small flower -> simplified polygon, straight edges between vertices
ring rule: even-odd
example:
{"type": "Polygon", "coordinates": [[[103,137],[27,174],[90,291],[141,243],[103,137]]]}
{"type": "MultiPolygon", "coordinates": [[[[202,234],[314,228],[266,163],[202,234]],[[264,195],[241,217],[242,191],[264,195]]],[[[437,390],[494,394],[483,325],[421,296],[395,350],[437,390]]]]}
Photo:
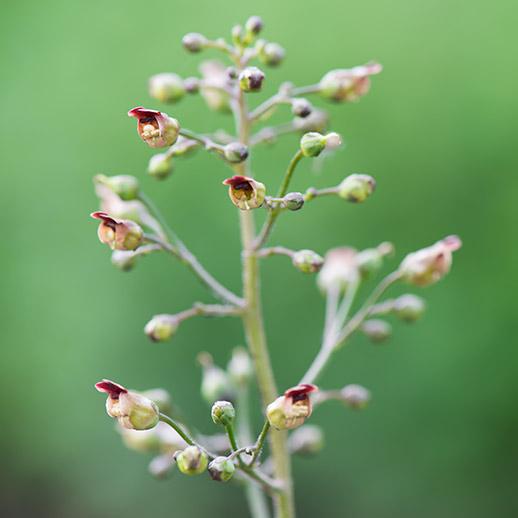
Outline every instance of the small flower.
{"type": "Polygon", "coordinates": [[[295,211],[300,210],[303,206],[305,201],[303,194],[299,192],[292,192],[285,195],[282,199],[283,204],[287,209],[291,211],[295,211]]]}
{"type": "Polygon", "coordinates": [[[291,104],[293,116],[294,115],[297,117],[304,118],[308,117],[311,113],[313,108],[310,102],[303,98],[297,98],[292,100],[292,104],[291,104]]]}
{"type": "Polygon", "coordinates": [[[162,314],[154,316],[146,325],[144,329],[145,334],[154,342],[163,342],[169,340],[174,335],[178,328],[178,320],[174,315],[162,314]]]}
{"type": "Polygon", "coordinates": [[[155,427],[159,421],[159,410],[156,404],[149,399],[135,392],[131,391],[116,383],[105,379],[95,385],[95,388],[100,392],[107,393],[106,409],[109,416],[117,419],[120,425],[125,428],[136,430],[147,430],[155,427]]]}
{"type": "Polygon", "coordinates": [[[357,262],[357,250],[347,247],[342,247],[329,250],[325,257],[324,264],[318,276],[318,284],[321,289],[326,292],[334,288],[336,288],[342,291],[347,289],[350,285],[358,282],[360,275],[357,262]]]}
{"type": "Polygon", "coordinates": [[[231,163],[240,163],[247,159],[249,152],[247,146],[238,142],[234,142],[227,144],[224,148],[224,155],[227,161],[231,163]]]}
{"type": "Polygon", "coordinates": [[[392,329],[391,325],[383,320],[379,319],[369,319],[364,322],[361,326],[362,331],[372,342],[376,343],[380,343],[388,339],[392,333],[392,329]]]}
{"type": "Polygon", "coordinates": [[[271,42],[258,42],[258,57],[261,62],[266,65],[271,67],[275,67],[279,65],[284,59],[286,53],[283,47],[277,43],[271,42]]]}
{"type": "Polygon", "coordinates": [[[229,78],[228,79],[227,68],[222,62],[215,60],[201,62],[200,71],[203,79],[200,85],[200,90],[201,94],[209,108],[215,111],[227,113],[231,113],[230,100],[230,96],[227,90],[229,78]]]}
{"type": "Polygon", "coordinates": [[[368,403],[370,399],[370,393],[367,389],[360,385],[355,384],[351,384],[342,388],[341,393],[342,400],[350,407],[356,409],[360,409],[365,407],[368,403]]]}
{"type": "Polygon", "coordinates": [[[393,305],[393,310],[395,315],[402,320],[406,322],[414,322],[422,316],[426,308],[426,303],[422,298],[412,294],[405,294],[395,299],[393,305]]]}
{"type": "Polygon", "coordinates": [[[332,101],[339,102],[355,101],[368,92],[370,87],[370,76],[380,73],[382,69],[381,65],[377,63],[370,63],[365,65],[355,67],[351,69],[339,69],[328,72],[321,80],[319,84],[321,96],[332,101]]]}
{"type": "Polygon", "coordinates": [[[177,120],[168,116],[167,114],[159,111],[147,109],[142,107],[137,107],[132,109],[128,112],[128,116],[138,119],[137,131],[143,141],[153,148],[167,147],[175,143],[178,137],[180,127],[177,120]]]}
{"type": "Polygon", "coordinates": [[[235,470],[235,466],[233,462],[229,459],[227,457],[219,456],[209,463],[208,467],[208,471],[212,479],[213,480],[222,482],[226,482],[231,479],[234,474],[235,470]]]}
{"type": "Polygon", "coordinates": [[[227,401],[216,401],[213,405],[211,411],[211,415],[213,422],[217,425],[221,425],[225,427],[230,426],[233,422],[235,418],[235,411],[234,407],[231,402],[227,401]]]}
{"type": "Polygon", "coordinates": [[[292,433],[289,437],[288,441],[288,445],[291,453],[295,454],[308,456],[309,455],[314,455],[320,452],[324,445],[324,435],[322,430],[319,426],[313,425],[303,425],[292,433]]]}
{"type": "Polygon", "coordinates": [[[206,454],[196,446],[189,446],[174,456],[179,470],[184,474],[192,476],[193,475],[197,475],[203,473],[207,467],[208,459],[206,454]]]}
{"type": "Polygon", "coordinates": [[[223,184],[229,186],[229,196],[233,204],[241,210],[250,210],[260,207],[264,202],[266,191],[264,184],[248,177],[237,175],[223,181],[223,184]]]}
{"type": "Polygon", "coordinates": [[[365,174],[353,174],[348,176],[342,181],[338,187],[338,195],[342,198],[350,202],[359,203],[364,201],[374,192],[376,185],[374,178],[365,174]]]}
{"type": "Polygon", "coordinates": [[[306,418],[310,416],[312,412],[312,406],[309,394],[318,390],[316,386],[311,384],[302,384],[289,389],[284,394],[268,405],[266,412],[267,418],[271,426],[279,430],[290,429],[295,428],[303,424],[306,418]]]}
{"type": "Polygon", "coordinates": [[[128,220],[118,220],[113,218],[106,213],[102,212],[94,212],[90,216],[95,219],[101,220],[98,230],[98,236],[101,242],[110,246],[111,250],[135,250],[142,243],[143,237],[143,232],[140,226],[135,222],[128,220]]]}
{"type": "Polygon", "coordinates": [[[182,44],[187,51],[194,53],[200,52],[203,49],[207,42],[207,38],[201,34],[197,33],[187,33],[182,39],[182,44]]]}
{"type": "Polygon", "coordinates": [[[186,90],[182,78],[176,74],[172,73],[162,73],[151,76],[149,80],[149,93],[151,97],[165,103],[173,103],[178,101],[185,96],[186,90]]]}
{"type": "Polygon", "coordinates": [[[460,248],[462,243],[458,236],[452,235],[441,240],[431,246],[407,255],[402,262],[399,269],[403,279],[412,284],[420,286],[426,286],[437,282],[449,272],[452,262],[452,253],[460,248]]]}
{"type": "Polygon", "coordinates": [[[239,85],[242,90],[246,92],[256,92],[261,90],[263,81],[265,76],[263,72],[259,68],[255,67],[247,67],[240,73],[238,77],[239,85]]]}
{"type": "Polygon", "coordinates": [[[292,262],[295,267],[300,271],[304,273],[315,273],[319,271],[322,267],[324,263],[324,259],[314,251],[305,249],[294,252],[292,258],[292,262]]]}
{"type": "Polygon", "coordinates": [[[128,175],[104,176],[106,175],[99,174],[94,177],[94,182],[105,186],[120,197],[123,201],[133,200],[138,197],[140,188],[138,180],[134,176],[128,175]]]}
{"type": "Polygon", "coordinates": [[[159,153],[152,156],[149,161],[147,171],[149,175],[159,180],[167,178],[171,173],[173,169],[172,157],[167,153],[159,153]]]}

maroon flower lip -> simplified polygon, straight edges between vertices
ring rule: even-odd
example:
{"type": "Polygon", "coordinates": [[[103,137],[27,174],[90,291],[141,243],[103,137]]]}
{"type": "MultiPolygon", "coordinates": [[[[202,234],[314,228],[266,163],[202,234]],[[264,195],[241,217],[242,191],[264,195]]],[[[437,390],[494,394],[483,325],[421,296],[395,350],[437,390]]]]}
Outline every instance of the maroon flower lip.
{"type": "Polygon", "coordinates": [[[112,399],[119,399],[120,394],[128,393],[128,390],[122,386],[112,381],[105,379],[95,384],[95,388],[100,392],[109,394],[112,399]]]}
{"type": "Polygon", "coordinates": [[[136,118],[140,121],[145,122],[150,122],[164,115],[159,111],[145,108],[141,106],[138,106],[128,111],[128,116],[136,118]]]}
{"type": "Polygon", "coordinates": [[[284,396],[289,397],[296,400],[318,390],[318,387],[312,384],[300,384],[285,391],[284,396]]]}
{"type": "Polygon", "coordinates": [[[234,177],[228,178],[223,181],[223,184],[229,186],[233,189],[237,191],[253,191],[253,187],[251,179],[247,177],[239,175],[235,175],[234,177]]]}

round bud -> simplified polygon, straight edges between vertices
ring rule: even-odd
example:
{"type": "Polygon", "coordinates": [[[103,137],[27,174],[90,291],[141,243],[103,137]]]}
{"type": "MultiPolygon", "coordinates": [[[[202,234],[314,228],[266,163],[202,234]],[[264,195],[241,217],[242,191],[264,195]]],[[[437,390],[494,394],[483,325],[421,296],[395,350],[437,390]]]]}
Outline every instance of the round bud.
{"type": "Polygon", "coordinates": [[[199,79],[195,77],[188,77],[183,82],[186,93],[190,94],[194,94],[198,92],[199,90],[199,79]]]}
{"type": "Polygon", "coordinates": [[[254,35],[258,35],[260,33],[264,26],[263,21],[259,16],[252,16],[246,21],[245,26],[246,31],[254,35]]]}
{"type": "Polygon", "coordinates": [[[169,176],[173,169],[172,158],[165,153],[158,153],[160,154],[153,155],[149,161],[147,171],[149,175],[159,180],[165,179],[169,176]]]}
{"type": "Polygon", "coordinates": [[[324,437],[322,429],[315,425],[303,425],[290,434],[288,441],[290,452],[294,454],[303,455],[314,455],[320,452],[324,445],[324,437]]]}
{"type": "Polygon", "coordinates": [[[112,264],[116,267],[122,271],[130,271],[135,265],[136,257],[133,251],[116,250],[112,253],[111,260],[112,264]]]}
{"type": "Polygon", "coordinates": [[[236,68],[232,66],[226,69],[226,72],[229,79],[234,80],[238,78],[238,72],[236,68]]]}
{"type": "Polygon", "coordinates": [[[244,161],[248,156],[249,152],[247,146],[238,142],[233,142],[228,144],[224,148],[224,155],[227,161],[234,163],[240,163],[244,161]]]}
{"type": "Polygon", "coordinates": [[[338,195],[342,198],[350,202],[359,203],[364,201],[374,192],[376,185],[374,178],[365,174],[352,174],[344,179],[340,184],[338,188],[338,195]]]}
{"type": "Polygon", "coordinates": [[[362,332],[373,342],[378,343],[382,342],[389,338],[392,332],[391,326],[389,323],[379,319],[371,319],[364,322],[361,327],[362,332]]]}
{"type": "Polygon", "coordinates": [[[240,89],[246,92],[256,92],[261,90],[262,84],[265,76],[263,72],[259,68],[255,67],[247,67],[238,75],[240,89]]]}
{"type": "Polygon", "coordinates": [[[294,116],[302,118],[306,118],[310,115],[312,111],[312,107],[311,103],[307,100],[303,98],[297,98],[292,100],[292,112],[294,116]]]}
{"type": "Polygon", "coordinates": [[[94,179],[95,183],[105,186],[120,197],[123,201],[133,200],[137,198],[139,193],[139,182],[134,176],[126,175],[118,175],[109,177],[104,175],[96,175],[94,179]]]}
{"type": "Polygon", "coordinates": [[[160,315],[155,315],[146,325],[144,330],[146,335],[154,342],[162,342],[166,341],[172,337],[178,328],[178,324],[177,319],[172,315],[162,314],[160,315]]]}
{"type": "Polygon", "coordinates": [[[249,380],[253,373],[252,363],[248,352],[242,346],[234,349],[231,359],[227,367],[228,375],[237,383],[244,383],[249,380]]]}
{"type": "Polygon", "coordinates": [[[232,42],[238,47],[244,46],[243,45],[243,27],[240,25],[234,25],[231,30],[231,34],[232,42]]]}
{"type": "Polygon", "coordinates": [[[377,273],[381,268],[383,264],[383,258],[393,252],[393,245],[388,242],[384,242],[377,247],[363,250],[357,254],[357,261],[360,272],[363,278],[368,278],[373,274],[377,273]]]}
{"type": "Polygon", "coordinates": [[[208,470],[210,475],[213,480],[222,482],[226,482],[231,479],[235,471],[235,466],[233,462],[226,457],[220,456],[214,459],[208,466],[208,470]]]}
{"type": "Polygon", "coordinates": [[[299,192],[293,192],[286,194],[283,198],[283,202],[287,209],[291,211],[296,211],[302,208],[304,204],[304,196],[299,192]]]}
{"type": "Polygon", "coordinates": [[[207,41],[206,37],[201,34],[197,33],[189,33],[184,36],[182,40],[182,44],[186,50],[193,53],[200,52],[204,47],[207,41]]]}
{"type": "Polygon", "coordinates": [[[370,393],[367,389],[362,386],[354,384],[351,384],[344,387],[341,391],[341,397],[345,404],[352,408],[356,409],[360,409],[365,407],[368,403],[370,399],[370,393]]]}
{"type": "Polygon", "coordinates": [[[292,257],[292,262],[295,267],[300,271],[304,273],[315,273],[319,271],[322,267],[324,263],[324,259],[319,255],[315,252],[311,250],[299,250],[294,253],[292,257]]]}
{"type": "Polygon", "coordinates": [[[185,95],[186,91],[183,80],[177,74],[171,73],[161,73],[152,76],[149,80],[149,92],[150,96],[164,103],[173,103],[178,101],[185,95]]]}
{"type": "Polygon", "coordinates": [[[187,475],[197,475],[203,473],[207,467],[208,461],[207,455],[201,449],[196,446],[190,446],[177,454],[175,458],[179,471],[187,475]]]}
{"type": "Polygon", "coordinates": [[[304,156],[309,157],[315,157],[319,155],[325,149],[326,145],[326,138],[322,134],[315,132],[310,132],[303,135],[300,142],[300,148],[304,156]]]}
{"type": "Polygon", "coordinates": [[[403,321],[409,322],[413,322],[419,319],[423,314],[426,308],[425,302],[422,298],[412,294],[406,294],[395,299],[393,307],[394,314],[403,321]]]}
{"type": "Polygon", "coordinates": [[[225,426],[225,427],[230,426],[233,422],[235,418],[235,411],[234,407],[231,402],[225,401],[216,401],[213,405],[211,411],[211,415],[212,419],[215,424],[225,426]]]}
{"type": "Polygon", "coordinates": [[[262,44],[259,48],[258,56],[261,62],[266,65],[272,67],[278,66],[283,60],[285,56],[285,51],[283,47],[276,43],[271,42],[262,44]]]}
{"type": "Polygon", "coordinates": [[[203,371],[202,375],[201,394],[207,403],[211,405],[217,400],[225,399],[234,400],[235,396],[235,388],[226,372],[221,368],[213,363],[212,357],[208,352],[203,352],[198,355],[198,361],[202,367],[203,371]]]}

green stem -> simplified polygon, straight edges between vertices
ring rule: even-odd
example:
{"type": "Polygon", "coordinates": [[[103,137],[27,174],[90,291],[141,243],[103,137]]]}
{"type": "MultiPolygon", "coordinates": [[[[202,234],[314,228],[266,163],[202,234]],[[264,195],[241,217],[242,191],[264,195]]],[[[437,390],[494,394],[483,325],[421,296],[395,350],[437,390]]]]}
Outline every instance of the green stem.
{"type": "Polygon", "coordinates": [[[256,461],[259,457],[261,453],[269,431],[270,429],[270,424],[268,420],[265,420],[265,422],[254,447],[254,452],[251,461],[249,465],[253,466],[256,461]]]}

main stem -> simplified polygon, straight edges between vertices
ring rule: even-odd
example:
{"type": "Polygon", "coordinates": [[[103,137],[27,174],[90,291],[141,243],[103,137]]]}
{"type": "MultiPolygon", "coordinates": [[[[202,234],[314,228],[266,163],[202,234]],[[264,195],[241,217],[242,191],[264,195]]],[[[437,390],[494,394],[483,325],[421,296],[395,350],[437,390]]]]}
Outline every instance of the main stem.
{"type": "MultiPolygon", "coordinates": [[[[242,318],[247,341],[254,363],[257,380],[264,408],[278,396],[268,350],[263,321],[262,306],[260,294],[260,277],[258,257],[254,249],[255,227],[253,211],[240,211],[241,238],[243,253],[243,285],[245,305],[242,318]]],[[[275,477],[283,482],[284,486],[282,491],[277,492],[274,496],[275,513],[277,518],[295,518],[291,472],[291,462],[287,445],[287,434],[284,430],[270,433],[270,444],[275,477]]],[[[237,107],[237,118],[240,142],[248,146],[249,140],[250,123],[242,92],[240,92],[237,107]]]]}

